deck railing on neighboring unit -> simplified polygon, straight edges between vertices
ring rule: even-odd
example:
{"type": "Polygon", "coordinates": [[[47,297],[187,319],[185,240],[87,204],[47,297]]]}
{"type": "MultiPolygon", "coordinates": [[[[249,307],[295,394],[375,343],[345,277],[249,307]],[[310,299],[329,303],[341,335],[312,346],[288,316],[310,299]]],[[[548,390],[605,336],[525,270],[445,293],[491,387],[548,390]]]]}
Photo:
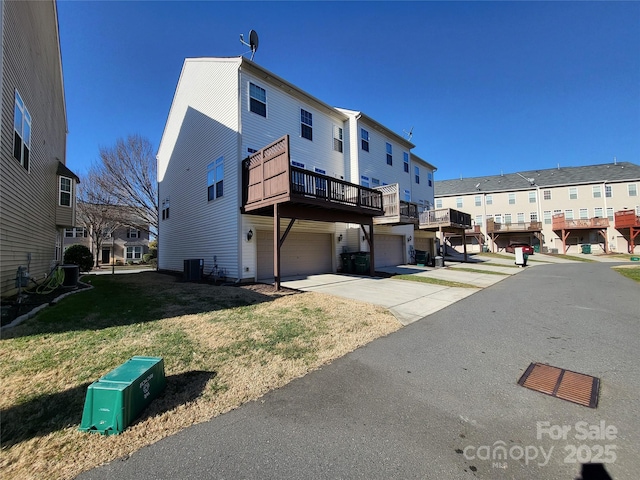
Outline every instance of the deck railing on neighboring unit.
{"type": "Polygon", "coordinates": [[[493,219],[489,218],[487,221],[487,233],[504,232],[519,232],[542,231],[542,222],[527,222],[505,223],[499,223],[494,221],[493,219]]]}
{"type": "Polygon", "coordinates": [[[461,228],[471,228],[471,216],[467,213],[448,208],[444,208],[442,209],[428,210],[420,214],[420,226],[423,227],[451,226],[461,228]]]}
{"type": "Polygon", "coordinates": [[[609,222],[608,218],[601,218],[599,217],[587,219],[566,219],[564,213],[554,214],[552,218],[552,229],[557,230],[566,229],[564,230],[573,229],[583,229],[606,228],[609,226],[609,222]]]}
{"type": "Polygon", "coordinates": [[[636,212],[633,210],[625,210],[619,211],[614,213],[615,223],[615,229],[623,228],[640,227],[640,215],[636,215],[636,212]]]}

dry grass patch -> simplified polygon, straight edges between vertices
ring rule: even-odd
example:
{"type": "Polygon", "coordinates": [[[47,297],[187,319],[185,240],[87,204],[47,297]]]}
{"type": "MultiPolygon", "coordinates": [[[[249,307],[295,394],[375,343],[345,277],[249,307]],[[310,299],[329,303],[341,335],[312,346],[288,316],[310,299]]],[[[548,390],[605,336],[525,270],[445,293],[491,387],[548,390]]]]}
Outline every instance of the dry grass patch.
{"type": "Polygon", "coordinates": [[[2,419],[2,456],[0,466],[6,478],[36,479],[72,478],[84,470],[129,454],[191,425],[205,421],[283,385],[373,340],[396,330],[401,326],[392,315],[380,307],[316,293],[276,292],[269,286],[225,287],[177,282],[173,277],[152,273],[91,278],[96,289],[69,297],[16,328],[3,333],[0,355],[0,404],[2,419]],[[120,435],[107,437],[78,431],[87,386],[134,355],[163,356],[168,388],[143,414],[137,421],[120,435]]]}

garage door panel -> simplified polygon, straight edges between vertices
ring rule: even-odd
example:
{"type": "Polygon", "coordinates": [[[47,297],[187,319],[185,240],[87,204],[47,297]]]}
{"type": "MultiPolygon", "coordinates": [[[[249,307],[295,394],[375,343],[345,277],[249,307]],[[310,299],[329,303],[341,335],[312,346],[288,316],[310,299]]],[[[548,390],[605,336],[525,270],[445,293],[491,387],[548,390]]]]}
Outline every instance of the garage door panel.
{"type": "MultiPolygon", "coordinates": [[[[326,233],[289,232],[281,249],[281,276],[305,275],[332,272],[332,264],[331,235],[326,233]]],[[[259,279],[270,279],[274,278],[273,261],[273,237],[271,232],[259,232],[258,239],[258,271],[257,275],[259,279]]]]}
{"type": "Polygon", "coordinates": [[[379,234],[374,236],[375,248],[375,268],[399,265],[404,264],[404,237],[399,235],[387,235],[379,234]]]}

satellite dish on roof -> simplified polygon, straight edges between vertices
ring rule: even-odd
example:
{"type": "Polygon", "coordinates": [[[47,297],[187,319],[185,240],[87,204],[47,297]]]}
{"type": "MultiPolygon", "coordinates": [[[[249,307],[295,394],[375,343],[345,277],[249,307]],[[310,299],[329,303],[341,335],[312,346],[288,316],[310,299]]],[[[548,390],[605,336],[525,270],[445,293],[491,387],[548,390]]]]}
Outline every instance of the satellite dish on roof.
{"type": "Polygon", "coordinates": [[[253,60],[256,50],[257,52],[259,42],[258,35],[256,31],[254,30],[250,30],[249,35],[249,43],[245,43],[243,34],[240,34],[240,40],[243,45],[250,47],[252,53],[251,58],[251,60],[253,60]]]}

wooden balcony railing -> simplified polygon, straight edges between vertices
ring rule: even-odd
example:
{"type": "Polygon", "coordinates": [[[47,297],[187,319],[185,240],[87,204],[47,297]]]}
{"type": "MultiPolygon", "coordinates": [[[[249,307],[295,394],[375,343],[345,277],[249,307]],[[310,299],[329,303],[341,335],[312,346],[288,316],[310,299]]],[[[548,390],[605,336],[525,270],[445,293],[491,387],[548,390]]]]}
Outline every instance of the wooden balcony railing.
{"type": "Polygon", "coordinates": [[[609,226],[609,222],[608,218],[604,218],[576,219],[566,219],[564,213],[554,214],[552,218],[552,230],[589,229],[607,228],[609,226]]]}
{"type": "Polygon", "coordinates": [[[487,221],[487,233],[508,232],[536,232],[542,230],[542,222],[528,222],[506,223],[499,223],[495,222],[491,217],[487,221]]]}
{"type": "Polygon", "coordinates": [[[472,225],[470,214],[453,209],[447,208],[431,210],[420,213],[420,228],[450,227],[470,229],[472,225]]]}
{"type": "Polygon", "coordinates": [[[385,224],[394,223],[403,224],[412,223],[417,224],[419,220],[418,204],[402,200],[400,198],[399,184],[394,184],[377,187],[373,189],[382,192],[382,200],[384,213],[382,217],[377,217],[373,220],[375,224],[385,224]]]}
{"type": "Polygon", "coordinates": [[[249,156],[243,163],[243,209],[248,212],[270,206],[277,202],[293,202],[368,214],[374,216],[383,215],[382,192],[293,166],[290,163],[288,135],[249,156]]]}
{"type": "Polygon", "coordinates": [[[625,210],[619,211],[614,213],[615,229],[628,228],[640,228],[640,215],[636,215],[636,212],[633,210],[625,210]]]}

